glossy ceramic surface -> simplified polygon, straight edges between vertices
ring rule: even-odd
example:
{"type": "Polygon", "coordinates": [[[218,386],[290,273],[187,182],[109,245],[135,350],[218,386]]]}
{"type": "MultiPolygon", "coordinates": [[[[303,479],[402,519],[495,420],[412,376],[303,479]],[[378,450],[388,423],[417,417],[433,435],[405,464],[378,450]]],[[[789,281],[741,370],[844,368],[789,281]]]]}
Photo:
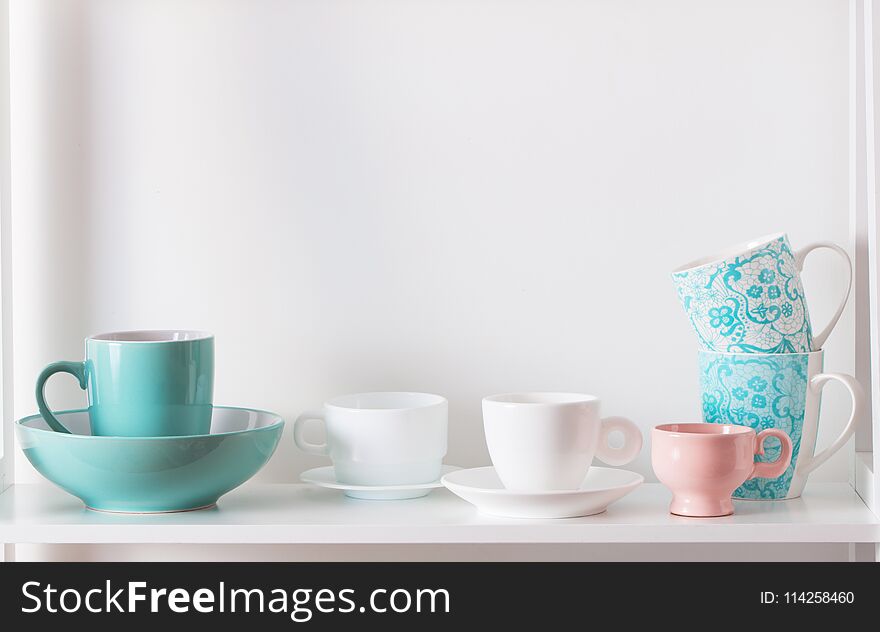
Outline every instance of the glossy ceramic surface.
{"type": "Polygon", "coordinates": [[[435,394],[402,392],[373,392],[341,396],[326,402],[322,410],[308,411],[299,416],[294,424],[294,440],[299,448],[309,453],[331,457],[339,482],[360,486],[387,486],[427,483],[439,480],[442,462],[447,450],[448,403],[446,399],[435,394]],[[315,444],[307,440],[304,435],[306,423],[315,419],[324,425],[326,438],[325,443],[315,444]]]}
{"type": "Polygon", "coordinates": [[[50,427],[58,432],[68,432],[51,412],[44,398],[44,386],[47,379],[55,373],[64,372],[75,375],[81,388],[87,389],[92,435],[141,437],[209,434],[212,414],[214,366],[214,337],[204,332],[173,330],[150,330],[102,334],[85,339],[85,362],[56,362],[46,367],[37,379],[36,392],[38,408],[50,427]]]}
{"type": "MultiPolygon", "coordinates": [[[[699,352],[699,359],[703,422],[748,426],[757,431],[772,428],[783,430],[793,441],[793,454],[790,466],[778,478],[749,480],[734,491],[734,497],[757,500],[772,500],[797,497],[801,495],[809,474],[845,444],[854,431],[864,405],[864,394],[858,382],[851,376],[834,373],[823,373],[823,351],[804,354],[726,354],[699,352]],[[822,388],[831,380],[840,383],[847,389],[852,401],[852,412],[840,435],[826,450],[814,456],[818,431],[822,388]]],[[[767,442],[765,454],[758,460],[775,460],[781,447],[777,440],[767,442]]]]}
{"type": "Polygon", "coordinates": [[[214,505],[219,497],[250,479],[271,457],[281,436],[284,422],[277,414],[244,408],[214,407],[210,434],[198,436],[141,438],[90,436],[90,411],[68,411],[56,413],[61,422],[71,430],[71,434],[52,431],[42,416],[34,415],[18,421],[16,427],[19,443],[26,457],[43,476],[64,490],[80,498],[89,508],[111,512],[143,513],[183,511],[214,505]]]}
{"type": "Polygon", "coordinates": [[[443,476],[442,482],[450,491],[475,506],[480,512],[491,515],[514,518],[541,519],[569,518],[591,515],[604,512],[610,504],[630,493],[645,480],[641,475],[626,470],[593,466],[578,489],[557,491],[516,491],[508,489],[503,485],[493,467],[463,469],[443,476]]]}
{"type": "Polygon", "coordinates": [[[600,400],[596,396],[572,393],[510,393],[483,398],[482,406],[485,437],[495,471],[507,488],[528,491],[578,489],[585,478],[595,456],[606,464],[616,466],[628,463],[638,455],[642,446],[642,435],[634,423],[622,417],[600,418],[600,400]],[[624,436],[624,444],[618,448],[611,447],[608,440],[611,433],[617,431],[624,436]]]}
{"type": "Polygon", "coordinates": [[[763,430],[758,434],[751,428],[729,424],[686,423],[661,425],[652,429],[652,466],[659,480],[674,493],[669,509],[672,514],[696,517],[712,517],[733,514],[734,508],[731,499],[732,491],[749,479],[767,478],[775,479],[785,471],[791,461],[792,441],[784,431],[773,428],[763,430]],[[765,455],[765,442],[773,438],[782,446],[773,462],[755,462],[755,455],[765,455]]]}
{"type": "MultiPolygon", "coordinates": [[[[428,483],[391,486],[375,486],[355,485],[338,482],[334,466],[325,466],[303,472],[299,478],[304,482],[330,489],[342,490],[349,497],[366,500],[400,500],[417,498],[425,496],[433,490],[443,486],[439,479],[428,483]]],[[[455,466],[443,465],[441,469],[441,475],[461,469],[455,466]]]]}
{"type": "Polygon", "coordinates": [[[851,281],[851,262],[845,251],[835,244],[827,242],[813,243],[798,251],[793,251],[786,235],[778,234],[760,238],[752,242],[738,245],[716,254],[687,264],[673,272],[673,281],[680,300],[697,335],[701,349],[709,351],[747,353],[799,353],[821,348],[842,313],[849,293],[851,281]],[[821,248],[831,249],[844,259],[849,273],[843,298],[829,324],[819,333],[814,336],[800,275],[805,257],[812,251],[821,248]]]}

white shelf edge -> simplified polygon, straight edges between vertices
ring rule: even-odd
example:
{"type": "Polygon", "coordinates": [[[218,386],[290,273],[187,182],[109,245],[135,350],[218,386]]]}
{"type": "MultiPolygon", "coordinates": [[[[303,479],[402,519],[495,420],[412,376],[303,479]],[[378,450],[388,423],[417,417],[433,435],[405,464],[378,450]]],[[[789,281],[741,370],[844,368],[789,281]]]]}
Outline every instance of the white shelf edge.
{"type": "Polygon", "coordinates": [[[438,490],[428,498],[392,506],[372,501],[348,501],[334,494],[300,485],[255,485],[229,494],[223,513],[166,514],[171,518],[152,516],[116,516],[88,512],[65,493],[39,485],[16,485],[0,495],[0,542],[20,544],[257,544],[320,545],[495,544],[557,544],[820,543],[880,543],[880,523],[847,483],[813,485],[814,497],[773,503],[739,502],[737,515],[723,518],[691,519],[670,516],[665,510],[669,497],[660,485],[646,485],[612,507],[607,514],[579,519],[534,521],[485,517],[444,490],[438,490]],[[23,508],[16,516],[10,507],[18,504],[23,508]],[[264,515],[271,520],[254,522],[264,515]],[[15,492],[27,494],[15,500],[15,492]]]}
{"type": "Polygon", "coordinates": [[[856,492],[870,510],[876,515],[878,514],[878,508],[874,507],[875,490],[874,485],[873,458],[873,452],[863,451],[857,451],[855,454],[855,473],[854,488],[856,492]]]}

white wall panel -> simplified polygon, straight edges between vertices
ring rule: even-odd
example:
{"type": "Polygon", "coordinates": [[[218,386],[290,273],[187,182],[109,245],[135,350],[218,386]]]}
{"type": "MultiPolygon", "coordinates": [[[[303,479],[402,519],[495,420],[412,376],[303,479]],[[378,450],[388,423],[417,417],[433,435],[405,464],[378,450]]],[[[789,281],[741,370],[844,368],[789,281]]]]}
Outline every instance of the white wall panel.
{"type": "MultiPolygon", "coordinates": [[[[788,230],[795,246],[819,239],[848,242],[847,3],[833,0],[605,0],[220,0],[212,1],[12,0],[12,72],[16,414],[33,412],[32,379],[49,360],[80,357],[82,337],[102,329],[197,326],[217,333],[217,402],[274,409],[289,418],[335,394],[372,389],[429,390],[450,398],[450,463],[472,466],[488,462],[481,429],[480,396],[521,389],[567,389],[600,394],[606,414],[628,415],[642,426],[699,418],[695,343],[667,277],[673,266],[722,246],[776,230],[788,230]]],[[[826,320],[836,303],[841,267],[821,254],[806,267],[807,294],[817,326],[826,320]]],[[[298,472],[320,461],[296,452],[288,435],[261,480],[295,480],[298,472]]],[[[852,321],[848,313],[827,345],[827,368],[852,371],[852,321]]],[[[823,408],[820,443],[835,436],[845,420],[846,397],[829,388],[823,408]]],[[[850,456],[844,451],[814,475],[821,480],[847,480],[850,456]]],[[[85,401],[72,383],[52,384],[51,395],[58,407],[85,401]]],[[[17,459],[20,479],[38,480],[25,460],[17,459]]],[[[651,476],[648,448],[633,467],[651,476]]]]}

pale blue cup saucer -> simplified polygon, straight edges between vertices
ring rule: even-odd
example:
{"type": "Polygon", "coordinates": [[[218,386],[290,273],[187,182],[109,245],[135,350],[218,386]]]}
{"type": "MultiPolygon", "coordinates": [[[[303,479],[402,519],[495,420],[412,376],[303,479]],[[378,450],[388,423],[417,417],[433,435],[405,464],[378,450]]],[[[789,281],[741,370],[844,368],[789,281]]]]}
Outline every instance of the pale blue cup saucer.
{"type": "Polygon", "coordinates": [[[157,513],[186,511],[214,506],[221,496],[245,482],[264,466],[276,449],[284,426],[284,420],[277,414],[253,409],[214,406],[209,434],[186,436],[127,437],[92,436],[88,409],[54,413],[71,433],[54,432],[40,415],[27,416],[16,423],[17,436],[24,454],[37,470],[51,482],[82,500],[90,510],[127,513],[157,513]]]}

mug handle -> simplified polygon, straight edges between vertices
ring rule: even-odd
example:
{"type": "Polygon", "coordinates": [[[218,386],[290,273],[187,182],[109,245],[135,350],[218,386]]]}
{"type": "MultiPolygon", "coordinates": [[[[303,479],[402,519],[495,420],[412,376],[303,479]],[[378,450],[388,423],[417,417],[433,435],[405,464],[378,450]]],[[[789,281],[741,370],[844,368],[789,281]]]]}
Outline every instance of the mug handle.
{"type": "Polygon", "coordinates": [[[827,448],[820,453],[813,456],[801,455],[799,459],[798,473],[804,475],[810,473],[826,461],[847,442],[854,432],[859,419],[862,417],[865,404],[865,395],[860,383],[853,377],[845,374],[831,373],[821,373],[812,377],[809,384],[809,388],[818,394],[829,381],[837,381],[843,384],[848,391],[852,401],[852,407],[850,416],[843,430],[837,439],[827,448]]]}
{"type": "Polygon", "coordinates": [[[827,326],[818,334],[813,337],[813,341],[812,350],[821,350],[825,342],[841,316],[846,304],[851,290],[852,282],[852,263],[850,257],[844,249],[835,243],[822,241],[810,244],[794,253],[797,271],[801,273],[806,256],[812,251],[823,248],[832,250],[839,255],[846,263],[848,276],[846,290],[840,303],[827,326]]]}
{"type": "Polygon", "coordinates": [[[599,443],[596,455],[600,460],[610,466],[620,466],[631,462],[640,453],[643,442],[642,434],[636,424],[627,418],[614,416],[602,419],[599,443]],[[619,448],[611,447],[608,440],[611,433],[616,431],[624,434],[624,444],[619,448]]]}
{"type": "Polygon", "coordinates": [[[782,445],[782,449],[781,453],[777,459],[771,462],[758,462],[754,464],[754,468],[752,473],[748,480],[755,478],[766,478],[770,479],[777,478],[784,473],[790,464],[793,452],[793,446],[790,436],[784,431],[777,428],[771,428],[762,431],[757,435],[756,444],[755,455],[760,456],[764,454],[764,445],[766,440],[772,437],[779,439],[782,445]]]}
{"type": "Polygon", "coordinates": [[[63,372],[68,373],[77,378],[80,388],[85,390],[87,386],[86,366],[85,362],[58,361],[50,364],[44,368],[37,378],[35,393],[39,412],[50,427],[57,432],[70,434],[69,430],[61,424],[51,411],[45,400],[45,385],[48,379],[56,373],[63,372]]]}
{"type": "Polygon", "coordinates": [[[328,455],[328,447],[326,441],[319,444],[309,442],[305,439],[303,434],[306,421],[318,420],[326,424],[323,411],[306,411],[295,420],[293,427],[293,435],[296,445],[302,450],[307,453],[325,456],[328,455]]]}

